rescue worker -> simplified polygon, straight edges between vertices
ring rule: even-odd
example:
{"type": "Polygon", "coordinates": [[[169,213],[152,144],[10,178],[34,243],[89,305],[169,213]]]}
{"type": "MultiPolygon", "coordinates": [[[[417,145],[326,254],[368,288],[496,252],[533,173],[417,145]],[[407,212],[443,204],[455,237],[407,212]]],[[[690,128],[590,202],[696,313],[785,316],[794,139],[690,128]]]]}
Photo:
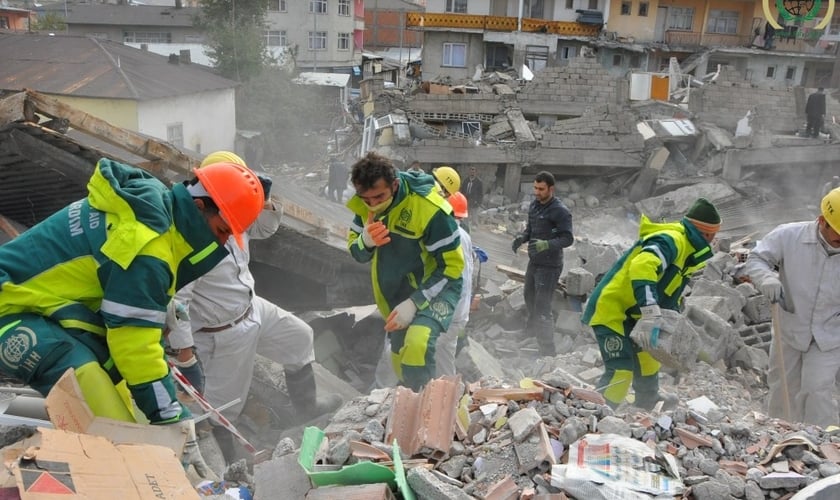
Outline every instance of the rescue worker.
{"type": "Polygon", "coordinates": [[[572,217],[570,211],[554,194],[555,178],[550,172],[542,171],[536,175],[534,182],[534,192],[535,198],[530,205],[525,231],[514,239],[512,249],[515,254],[522,244],[528,243],[529,262],[525,273],[524,297],[528,313],[526,331],[536,336],[541,354],[548,356],[556,356],[554,338],[554,319],[552,313],[553,295],[563,268],[563,249],[572,245],[574,241],[572,230],[572,217]]]}
{"type": "Polygon", "coordinates": [[[821,199],[821,214],[814,220],[779,225],[760,240],[747,258],[743,272],[749,276],[760,292],[779,307],[779,330],[772,333],[780,336],[781,353],[777,352],[777,342],[771,343],[768,375],[770,416],[785,418],[785,396],[787,396],[792,420],[825,427],[838,424],[838,409],[834,401],[835,382],[840,366],[840,290],[837,284],[840,279],[840,188],[835,188],[821,199]],[[784,389],[783,376],[786,380],[787,394],[784,389]]]}
{"type": "Polygon", "coordinates": [[[459,339],[465,339],[472,298],[473,252],[471,238],[461,225],[461,221],[468,216],[468,204],[466,196],[460,192],[455,192],[448,199],[457,223],[465,265],[462,274],[462,290],[449,328],[441,334],[437,341],[435,354],[436,364],[436,376],[455,375],[456,371],[455,361],[459,339]]]}
{"type": "Polygon", "coordinates": [[[459,192],[461,184],[461,180],[459,174],[454,168],[445,165],[435,168],[432,173],[437,183],[441,196],[448,199],[454,193],[459,192]]]}
{"type": "Polygon", "coordinates": [[[371,152],[353,164],[350,179],[357,193],[346,204],[355,215],[348,234],[348,247],[352,256],[359,262],[370,262],[374,295],[379,311],[386,320],[385,330],[390,334],[391,356],[394,371],[399,381],[417,392],[435,375],[435,344],[440,333],[449,327],[461,292],[464,262],[458,230],[449,205],[438,193],[433,176],[399,173],[388,158],[371,152]]]}
{"type": "Polygon", "coordinates": [[[593,291],[582,316],[582,322],[592,326],[599,345],[605,369],[598,385],[609,406],[615,408],[625,400],[631,384],[635,391],[635,406],[649,410],[663,398],[668,405],[676,403],[676,398],[659,393],[659,370],[661,365],[645,350],[655,346],[655,337],[662,322],[661,308],[679,311],[682,306],[682,294],[693,273],[703,268],[713,253],[710,243],[720,228],[721,220],[716,208],[707,199],[699,198],[679,222],[654,223],[642,214],[639,231],[639,238],[610,269],[593,291]]]}
{"type": "MultiPolygon", "coordinates": [[[[258,353],[283,366],[288,394],[299,422],[306,421],[335,409],[343,402],[337,395],[318,399],[312,364],[315,360],[312,328],[302,320],[256,294],[254,288],[255,280],[249,269],[249,240],[269,238],[278,230],[283,212],[270,200],[271,178],[259,176],[266,198],[257,219],[242,236],[242,248],[229,242],[226,246],[229,253],[217,266],[176,294],[172,307],[182,306],[188,310],[188,321],[169,322],[168,344],[174,351],[174,363],[187,373],[202,365],[206,387],[204,396],[216,408],[239,397],[241,402],[222,411],[229,420],[234,421],[239,417],[247,399],[253,376],[253,367],[258,353]]],[[[213,432],[228,463],[235,462],[236,450],[231,433],[222,426],[213,426],[213,432]]],[[[245,166],[245,162],[233,152],[217,151],[207,156],[202,162],[199,172],[208,165],[222,161],[245,166]]],[[[200,375],[193,373],[191,382],[201,384],[200,375]]]]}
{"type": "Polygon", "coordinates": [[[160,339],[168,304],[175,291],[216,266],[228,252],[223,248],[230,235],[238,241],[260,212],[264,192],[254,172],[238,165],[219,163],[197,171],[188,186],[177,184],[170,189],[146,171],[101,158],[88,184],[88,196],[69,205],[0,247],[0,369],[46,395],[66,370],[73,367],[84,397],[95,415],[133,422],[133,413],[114,386],[124,379],[136,405],[152,425],[183,422],[190,434],[185,456],[201,475],[206,467],[200,456],[189,410],[178,402],[160,339]]]}

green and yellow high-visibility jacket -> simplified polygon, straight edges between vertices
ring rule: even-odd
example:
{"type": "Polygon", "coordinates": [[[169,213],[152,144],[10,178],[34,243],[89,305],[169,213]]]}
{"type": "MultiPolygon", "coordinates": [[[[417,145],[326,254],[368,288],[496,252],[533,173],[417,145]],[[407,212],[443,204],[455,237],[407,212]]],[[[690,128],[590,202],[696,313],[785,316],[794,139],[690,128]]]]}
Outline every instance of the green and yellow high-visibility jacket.
{"type": "Polygon", "coordinates": [[[176,185],[171,189],[145,171],[102,158],[88,184],[89,197],[69,205],[0,247],[0,316],[17,313],[33,313],[49,318],[63,327],[106,336],[112,360],[130,387],[161,379],[169,373],[160,342],[168,302],[176,290],[214,267],[228,253],[220,244],[184,186],[176,185]]]}
{"type": "Polygon", "coordinates": [[[657,304],[662,308],[677,310],[681,308],[682,293],[692,274],[706,265],[705,261],[712,257],[712,249],[699,232],[687,219],[671,223],[653,223],[643,214],[640,224],[639,240],[624,254],[601,280],[590,297],[581,321],[591,326],[605,326],[618,333],[628,333],[640,315],[640,307],[657,304]]]}
{"type": "Polygon", "coordinates": [[[382,247],[366,249],[360,238],[368,215],[368,209],[361,198],[353,196],[346,204],[355,215],[348,236],[348,248],[355,259],[360,262],[372,262],[372,281],[376,303],[381,314],[386,317],[397,304],[410,297],[420,310],[426,308],[431,300],[439,296],[450,302],[453,310],[461,291],[464,262],[458,228],[448,203],[434,188],[434,178],[430,175],[398,172],[399,187],[389,208],[377,217],[389,228],[391,241],[382,247]]]}

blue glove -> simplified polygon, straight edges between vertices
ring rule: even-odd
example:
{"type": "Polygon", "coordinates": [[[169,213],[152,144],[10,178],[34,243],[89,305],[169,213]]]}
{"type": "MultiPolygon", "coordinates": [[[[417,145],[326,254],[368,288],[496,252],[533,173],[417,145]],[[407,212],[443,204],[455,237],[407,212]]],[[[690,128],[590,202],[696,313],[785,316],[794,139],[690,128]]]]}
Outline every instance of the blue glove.
{"type": "Polygon", "coordinates": [[[180,361],[173,357],[172,362],[195,388],[199,393],[203,394],[205,386],[205,377],[202,364],[196,352],[193,349],[193,357],[186,361],[180,361]]]}
{"type": "Polygon", "coordinates": [[[488,255],[484,250],[479,247],[474,245],[473,250],[477,258],[480,263],[484,263],[488,261],[489,259],[488,255]]]}
{"type": "Polygon", "coordinates": [[[264,192],[264,197],[266,201],[269,199],[272,185],[273,182],[271,178],[264,174],[257,174],[258,180],[259,180],[264,192]]]}

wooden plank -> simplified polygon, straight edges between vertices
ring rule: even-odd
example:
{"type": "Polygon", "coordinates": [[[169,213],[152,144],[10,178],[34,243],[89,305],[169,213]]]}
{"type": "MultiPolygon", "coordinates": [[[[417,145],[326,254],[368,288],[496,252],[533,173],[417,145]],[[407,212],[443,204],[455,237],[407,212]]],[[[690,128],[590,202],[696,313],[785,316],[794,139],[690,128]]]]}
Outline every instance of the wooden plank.
{"type": "Polygon", "coordinates": [[[526,389],[513,388],[505,389],[494,389],[486,388],[475,391],[472,396],[474,400],[486,400],[494,398],[502,398],[508,400],[520,401],[527,400],[543,400],[544,389],[538,387],[526,389]]]}
{"type": "Polygon", "coordinates": [[[9,237],[13,239],[20,235],[18,231],[4,216],[0,215],[0,230],[6,233],[9,237]]]}
{"type": "Polygon", "coordinates": [[[80,110],[74,108],[52,97],[30,90],[26,90],[26,99],[34,104],[38,112],[54,118],[66,118],[72,127],[83,131],[99,139],[143,157],[152,160],[164,160],[168,163],[168,167],[190,177],[192,168],[198,165],[198,160],[185,154],[173,146],[144,136],[136,132],[114,126],[103,120],[80,110]]]}

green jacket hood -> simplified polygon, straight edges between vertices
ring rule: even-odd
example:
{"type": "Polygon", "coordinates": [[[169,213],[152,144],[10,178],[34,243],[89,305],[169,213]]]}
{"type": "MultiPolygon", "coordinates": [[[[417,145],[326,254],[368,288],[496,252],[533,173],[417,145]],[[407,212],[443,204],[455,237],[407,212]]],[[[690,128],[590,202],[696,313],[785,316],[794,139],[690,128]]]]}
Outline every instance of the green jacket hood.
{"type": "Polygon", "coordinates": [[[88,199],[91,206],[103,212],[116,216],[117,223],[101,249],[102,253],[125,269],[143,247],[152,240],[168,230],[172,220],[173,209],[170,189],[159,180],[144,170],[104,158],[97,163],[95,171],[88,184],[88,199]]]}

